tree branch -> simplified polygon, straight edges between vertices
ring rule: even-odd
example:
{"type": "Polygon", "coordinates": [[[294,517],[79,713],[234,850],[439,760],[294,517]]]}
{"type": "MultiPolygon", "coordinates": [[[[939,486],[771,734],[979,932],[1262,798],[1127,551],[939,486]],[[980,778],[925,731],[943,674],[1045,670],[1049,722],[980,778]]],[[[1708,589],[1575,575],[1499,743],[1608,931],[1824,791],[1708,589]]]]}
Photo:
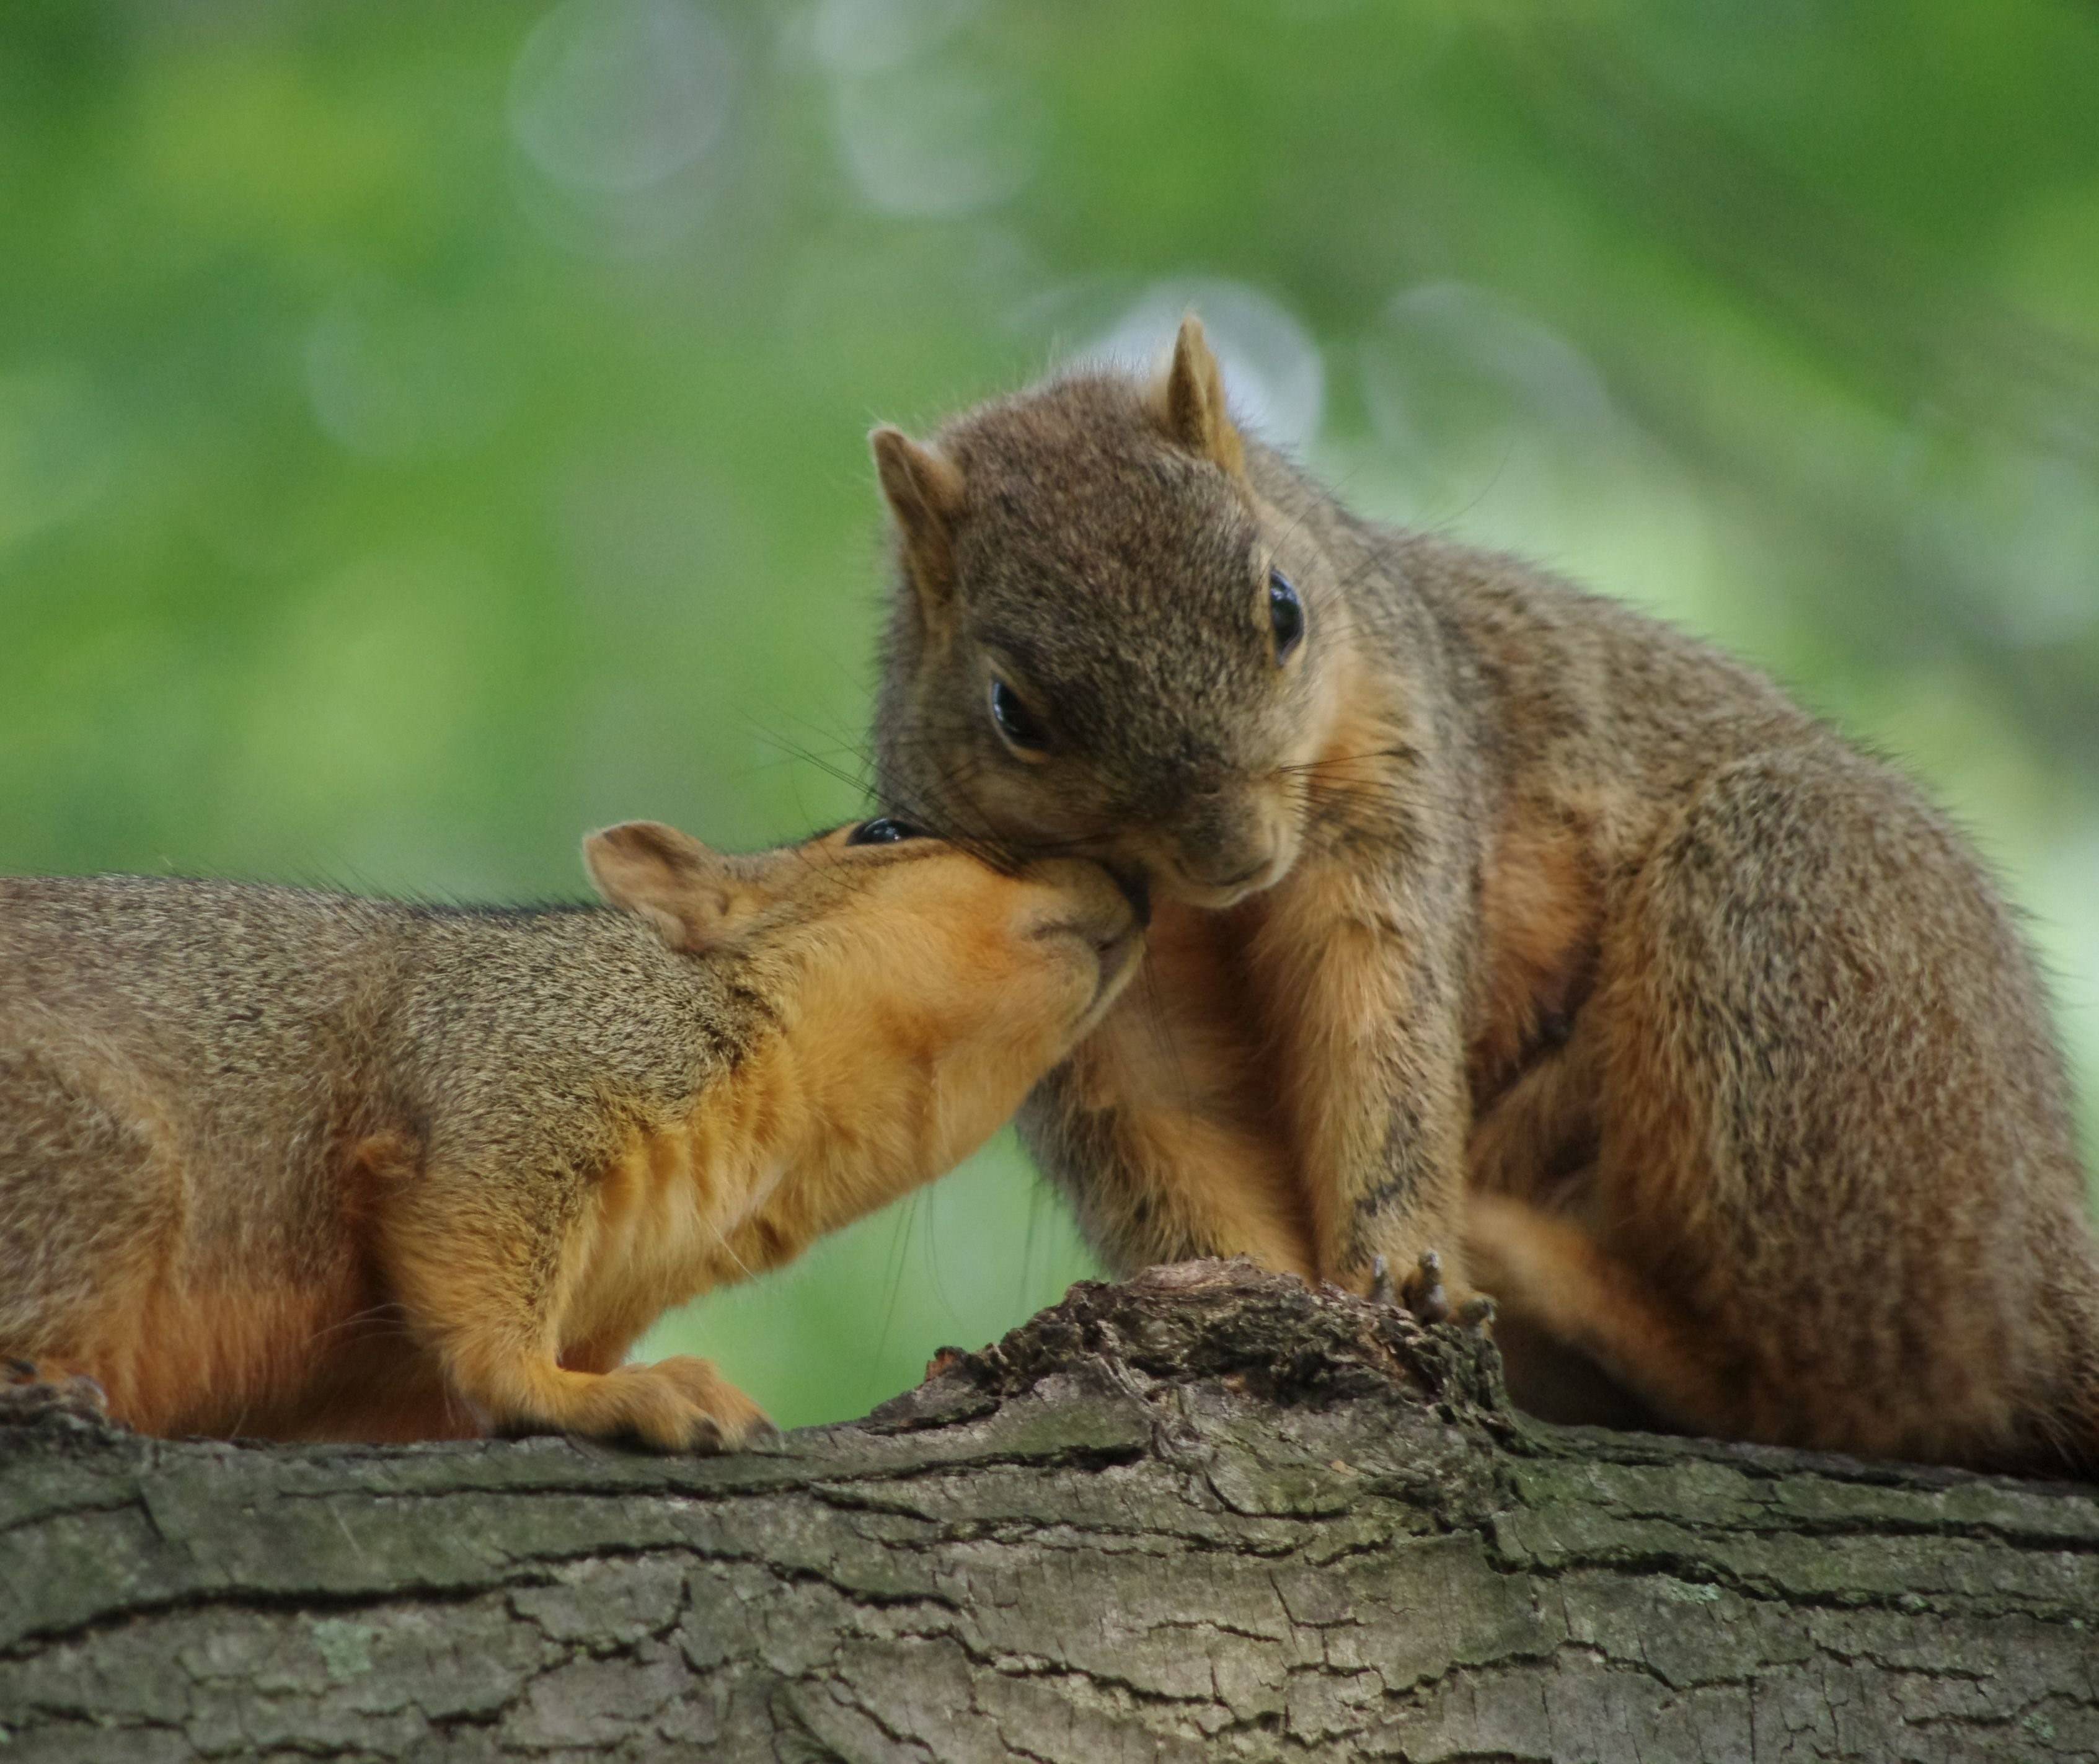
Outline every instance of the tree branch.
{"type": "Polygon", "coordinates": [[[1187,1264],[1116,1287],[1088,1284],[983,1354],[944,1356],[930,1382],[856,1424],[801,1432],[766,1455],[660,1459],[557,1440],[359,1449],[150,1441],[57,1411],[0,1432],[0,1721],[9,1758],[643,1758],[904,1760],[1323,1758],[2088,1757],[2099,1753],[2099,1499],[2091,1489],[1527,1423],[1501,1402],[1494,1353],[1479,1338],[1232,1264],[1187,1264]]]}

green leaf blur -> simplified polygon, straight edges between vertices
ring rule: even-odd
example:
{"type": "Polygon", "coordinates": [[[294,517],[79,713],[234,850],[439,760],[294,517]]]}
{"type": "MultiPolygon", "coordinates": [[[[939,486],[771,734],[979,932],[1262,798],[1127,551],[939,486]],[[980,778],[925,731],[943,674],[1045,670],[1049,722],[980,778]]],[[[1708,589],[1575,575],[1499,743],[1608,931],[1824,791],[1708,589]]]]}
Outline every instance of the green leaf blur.
{"type": "MultiPolygon", "coordinates": [[[[1024,7],[1015,0],[565,0],[562,5],[13,0],[0,15],[0,869],[220,873],[493,900],[575,895],[583,829],[644,814],[733,846],[763,844],[856,812],[883,554],[863,437],[878,418],[917,425],[1103,341],[1142,356],[1192,301],[1209,321],[1240,398],[1365,508],[1527,552],[1723,640],[1918,772],[1970,825],[2036,918],[2092,1123],[2099,1076],[2099,8],[2057,0],[1520,6],[1485,0],[1184,0],[1024,7]]],[[[707,1352],[789,1423],[853,1414],[913,1379],[935,1344],[994,1335],[1087,1269],[1063,1213],[1006,1144],[904,1208],[821,1246],[793,1269],[667,1321],[658,1339],[707,1352]]]]}

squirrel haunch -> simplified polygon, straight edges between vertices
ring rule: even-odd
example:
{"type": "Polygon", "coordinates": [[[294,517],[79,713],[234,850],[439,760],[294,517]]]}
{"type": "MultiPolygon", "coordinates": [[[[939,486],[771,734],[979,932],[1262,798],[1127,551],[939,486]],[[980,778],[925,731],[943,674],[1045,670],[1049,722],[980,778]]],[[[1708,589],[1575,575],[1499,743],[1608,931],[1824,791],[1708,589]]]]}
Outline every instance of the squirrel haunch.
{"type": "Polygon", "coordinates": [[[610,908],[451,909],[282,888],[138,878],[0,881],[0,1357],[100,1382],[113,1415],[147,1432],[377,1440],[561,1430],[683,1449],[739,1445],[766,1423],[758,1407],[699,1358],[622,1366],[626,1349],[669,1305],[791,1259],[812,1240],[944,1172],[981,1143],[1109,1005],[1136,964],[1140,927],[1126,893],[1095,864],[1052,859],[1005,873],[931,838],[872,842],[849,828],[757,857],[724,857],[672,829],[644,822],[593,835],[585,855],[610,908]]]}
{"type": "Polygon", "coordinates": [[[925,444],[878,430],[881,477],[902,536],[874,732],[882,798],[927,824],[1027,850],[1077,851],[1146,874],[1158,907],[1145,976],[1023,1110],[1023,1133],[1111,1266],[1231,1252],[1355,1287],[1440,1251],[1452,1303],[1483,1289],[1503,1305],[1512,1384],[1544,1406],[1567,1353],[1592,1360],[1665,1424],[1729,1436],[1981,1464],[2099,1466],[2099,1276],[2063,1067],[2033,961],[2000,893],[1965,841],[1897,770],[1853,747],[1751,669],[1655,621],[1514,559],[1364,521],[1230,418],[1214,359],[1192,319],[1160,381],[1081,371],[962,414],[925,444]],[[1301,607],[1302,640],[1285,646],[1269,622],[1278,580],[1301,607]]]}

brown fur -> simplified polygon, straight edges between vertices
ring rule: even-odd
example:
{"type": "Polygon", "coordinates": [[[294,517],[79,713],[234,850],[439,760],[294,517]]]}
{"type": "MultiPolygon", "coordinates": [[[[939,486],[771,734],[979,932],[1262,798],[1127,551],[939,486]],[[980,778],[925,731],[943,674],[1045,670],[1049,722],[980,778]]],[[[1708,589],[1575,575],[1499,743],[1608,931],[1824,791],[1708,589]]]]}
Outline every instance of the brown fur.
{"type": "Polygon", "coordinates": [[[1161,382],[1082,372],[964,414],[924,445],[889,432],[878,446],[939,486],[937,580],[902,550],[876,728],[882,796],[930,823],[1030,851],[1076,851],[1144,872],[1161,898],[1210,914],[1234,980],[1225,1005],[1155,958],[1093,1042],[1030,1098],[1023,1128],[1112,1266],[1245,1245],[1241,1194],[1273,1196],[1272,1168],[1294,1170],[1318,1275],[1365,1287],[1376,1256],[1402,1269],[1438,1250],[1454,1301],[1481,1287],[1503,1302],[1511,1352],[1581,1349],[1670,1425],[1740,1436],[1993,1465],[2099,1462],[2099,1276],[2062,1071],[2037,974],[2007,907],[1965,842],[1896,771],[1850,747],[1753,671],[1663,626],[1513,560],[1364,522],[1230,421],[1199,327],[1190,321],[1161,382]],[[1202,1144],[1197,1171],[1189,1093],[1119,1050],[1145,1023],[1252,1086],[1214,1105],[1282,1134],[1202,1144]],[[1305,640],[1283,659],[1261,620],[1270,567],[1292,581],[1307,612],[1305,640]],[[986,715],[990,680],[1019,695],[1044,738],[1016,755],[986,715]],[[1197,1187],[1227,1216],[1204,1230],[1197,1187]]]}
{"type": "Polygon", "coordinates": [[[1155,913],[1142,999],[1126,996],[1054,1080],[1072,1131],[1113,1142],[1116,1158],[1145,1172],[1141,1223],[1115,1212],[1085,1219],[1096,1241],[1117,1241],[1133,1231],[1143,1244],[1204,1246],[1205,1252],[1250,1256],[1266,1265],[1311,1278],[1318,1262],[1290,1137],[1269,1085],[1256,1022],[1245,1008],[1248,978],[1240,932],[1229,915],[1206,914],[1169,904],[1155,913]],[[1130,1097],[1146,1099],[1142,1109],[1125,1110],[1130,1097]]]}
{"type": "Polygon", "coordinates": [[[723,858],[670,829],[640,823],[594,836],[586,854],[613,910],[451,911],[298,891],[136,878],[0,882],[0,1353],[101,1381],[115,1415],[147,1432],[391,1440],[531,1429],[633,1436],[664,1449],[739,1443],[764,1423],[758,1407],[697,1358],[623,1366],[627,1348],[667,1307],[794,1257],[811,1241],[948,1168],[985,1138],[1105,1009],[1135,965],[1136,919],[1123,893],[1094,865],[1052,860],[1009,876],[935,840],[851,846],[847,829],[755,859],[723,858]]]}

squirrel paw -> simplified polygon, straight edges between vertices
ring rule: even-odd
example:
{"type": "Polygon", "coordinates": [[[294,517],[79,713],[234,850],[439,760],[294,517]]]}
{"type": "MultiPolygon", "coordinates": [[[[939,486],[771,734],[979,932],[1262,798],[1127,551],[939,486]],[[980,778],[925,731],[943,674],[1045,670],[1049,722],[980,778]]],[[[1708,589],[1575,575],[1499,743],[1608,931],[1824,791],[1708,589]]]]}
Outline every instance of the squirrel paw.
{"type": "Polygon", "coordinates": [[[778,1440],[777,1429],[753,1401],[719,1375],[710,1361],[680,1355],[654,1362],[622,1366],[598,1378],[565,1423],[566,1430],[596,1437],[631,1439],[660,1451],[711,1453],[738,1449],[778,1440]]]}
{"type": "MultiPolygon", "coordinates": [[[[1388,1259],[1381,1254],[1373,1258],[1367,1296],[1371,1303],[1405,1309],[1419,1322],[1432,1325],[1450,1320],[1454,1313],[1442,1278],[1441,1260],[1437,1252],[1424,1252],[1412,1274],[1403,1282],[1395,1282],[1388,1259]]],[[[1459,1320],[1471,1324],[1474,1301],[1468,1301],[1459,1320]]]]}
{"type": "Polygon", "coordinates": [[[1397,1291],[1391,1274],[1388,1259],[1381,1254],[1374,1256],[1371,1266],[1371,1278],[1367,1296],[1372,1304],[1385,1306],[1395,1306],[1399,1303],[1397,1291]]]}
{"type": "Polygon", "coordinates": [[[1406,1309],[1424,1324],[1432,1325],[1450,1320],[1452,1312],[1443,1282],[1441,1256],[1432,1250],[1423,1252],[1414,1272],[1401,1288],[1400,1299],[1406,1309]]]}
{"type": "Polygon", "coordinates": [[[107,1395],[99,1381],[86,1375],[57,1373],[47,1379],[33,1361],[11,1357],[0,1363],[0,1424],[29,1424],[51,1414],[63,1414],[78,1419],[108,1424],[109,1419],[107,1395]]]}

